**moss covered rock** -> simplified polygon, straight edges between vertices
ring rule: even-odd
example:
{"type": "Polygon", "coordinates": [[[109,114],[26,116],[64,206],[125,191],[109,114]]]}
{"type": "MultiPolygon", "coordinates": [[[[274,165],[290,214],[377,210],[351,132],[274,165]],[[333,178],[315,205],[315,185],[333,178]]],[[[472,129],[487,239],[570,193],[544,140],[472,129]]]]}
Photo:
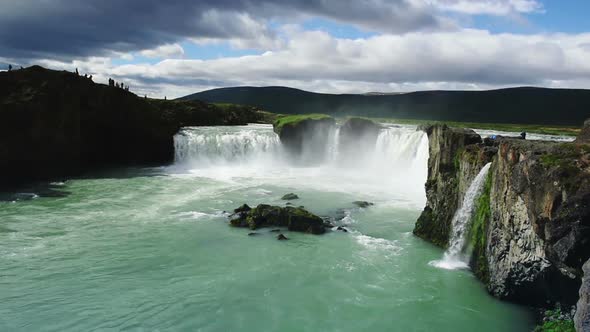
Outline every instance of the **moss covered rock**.
{"type": "Polygon", "coordinates": [[[314,234],[321,234],[325,233],[325,225],[323,219],[300,207],[282,207],[262,204],[250,210],[239,212],[229,223],[235,227],[246,227],[252,230],[267,227],[285,227],[289,230],[314,234]]]}
{"type": "Polygon", "coordinates": [[[287,194],[286,194],[280,199],[285,200],[294,200],[299,199],[298,195],[297,195],[293,193],[289,193],[287,194]]]}

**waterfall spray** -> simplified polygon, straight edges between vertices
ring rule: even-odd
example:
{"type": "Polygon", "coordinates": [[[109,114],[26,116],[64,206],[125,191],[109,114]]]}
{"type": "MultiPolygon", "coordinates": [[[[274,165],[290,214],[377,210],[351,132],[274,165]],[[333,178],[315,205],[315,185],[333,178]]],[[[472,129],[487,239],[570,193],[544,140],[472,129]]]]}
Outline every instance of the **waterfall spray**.
{"type": "Polygon", "coordinates": [[[452,221],[452,230],[448,250],[445,252],[442,260],[434,261],[429,264],[440,268],[449,269],[468,268],[468,261],[469,257],[462,252],[465,247],[468,228],[470,222],[475,208],[475,201],[482,193],[486,177],[490,169],[491,163],[487,163],[482,169],[470,185],[466,193],[461,205],[455,214],[452,221]]]}

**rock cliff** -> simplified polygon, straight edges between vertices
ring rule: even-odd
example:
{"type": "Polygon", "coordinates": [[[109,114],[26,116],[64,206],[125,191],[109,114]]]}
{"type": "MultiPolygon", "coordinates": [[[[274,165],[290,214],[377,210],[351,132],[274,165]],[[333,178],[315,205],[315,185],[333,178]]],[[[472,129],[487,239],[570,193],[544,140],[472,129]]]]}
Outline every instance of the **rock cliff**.
{"type": "Polygon", "coordinates": [[[582,285],[579,291],[579,299],[577,305],[577,309],[574,318],[574,320],[576,331],[581,332],[590,331],[590,260],[584,264],[583,269],[584,273],[582,285]]]}
{"type": "Polygon", "coordinates": [[[472,253],[471,265],[476,275],[485,282],[490,293],[497,297],[511,301],[541,306],[557,302],[568,304],[575,303],[582,276],[582,265],[590,256],[590,147],[579,140],[575,143],[540,142],[510,138],[482,139],[474,132],[437,125],[425,128],[430,140],[429,176],[426,185],[428,204],[416,224],[415,234],[442,247],[447,246],[451,221],[466,187],[485,164],[491,160],[492,166],[484,192],[478,200],[468,239],[472,253]]]}
{"type": "Polygon", "coordinates": [[[312,114],[310,115],[300,115],[288,116],[280,118],[274,123],[274,131],[278,134],[282,144],[290,153],[293,156],[306,163],[312,162],[318,162],[324,160],[328,154],[328,142],[336,127],[336,123],[335,119],[329,116],[321,114],[312,114]]]}
{"type": "Polygon", "coordinates": [[[0,185],[14,184],[57,176],[64,176],[80,172],[92,167],[111,165],[157,163],[171,162],[174,154],[173,135],[183,126],[244,124],[257,121],[261,115],[253,109],[236,107],[222,109],[210,104],[198,102],[154,100],[140,97],[123,89],[94,83],[91,79],[69,72],[48,70],[38,66],[0,73],[0,185]]]}

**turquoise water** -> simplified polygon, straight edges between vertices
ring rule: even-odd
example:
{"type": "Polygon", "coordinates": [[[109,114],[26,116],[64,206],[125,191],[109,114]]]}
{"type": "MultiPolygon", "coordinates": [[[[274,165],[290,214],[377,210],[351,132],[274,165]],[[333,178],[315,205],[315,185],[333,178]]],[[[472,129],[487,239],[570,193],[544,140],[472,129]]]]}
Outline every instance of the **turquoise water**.
{"type": "Polygon", "coordinates": [[[409,185],[424,171],[386,174],[371,169],[365,172],[328,165],[304,168],[265,163],[200,168],[176,166],[164,168],[116,170],[84,179],[73,179],[53,186],[66,195],[12,201],[15,197],[0,202],[0,331],[443,331],[530,331],[533,323],[530,313],[524,308],[501,302],[491,297],[469,271],[436,269],[428,263],[441,257],[442,251],[413,236],[411,231],[424,203],[422,184],[409,185]],[[334,231],[321,236],[284,232],[290,241],[276,241],[276,234],[262,229],[259,236],[248,236],[248,230],[229,227],[226,212],[244,203],[255,205],[259,203],[284,204],[279,198],[287,192],[295,192],[302,198],[295,203],[323,216],[346,215],[338,224],[348,227],[349,233],[334,231]],[[374,202],[375,206],[365,209],[355,208],[352,202],[360,199],[374,202]]]}

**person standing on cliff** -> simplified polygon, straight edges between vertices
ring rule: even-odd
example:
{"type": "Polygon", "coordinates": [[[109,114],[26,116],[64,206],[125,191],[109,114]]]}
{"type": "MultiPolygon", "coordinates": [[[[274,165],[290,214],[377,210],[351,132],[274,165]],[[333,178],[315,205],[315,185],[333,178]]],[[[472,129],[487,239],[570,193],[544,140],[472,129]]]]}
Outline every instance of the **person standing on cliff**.
{"type": "Polygon", "coordinates": [[[526,132],[521,132],[520,136],[521,138],[521,139],[525,140],[526,138],[526,132]]]}

